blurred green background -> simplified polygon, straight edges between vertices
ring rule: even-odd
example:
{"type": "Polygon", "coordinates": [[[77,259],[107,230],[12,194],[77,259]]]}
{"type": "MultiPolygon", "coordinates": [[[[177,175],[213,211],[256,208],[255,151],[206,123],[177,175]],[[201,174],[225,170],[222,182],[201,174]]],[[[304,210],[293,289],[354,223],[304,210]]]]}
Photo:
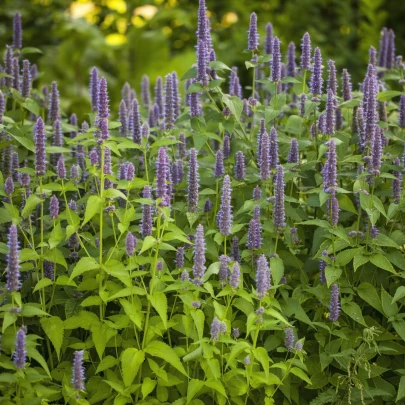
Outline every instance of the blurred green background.
{"type": "MultiPolygon", "coordinates": [[[[157,76],[176,70],[180,77],[195,61],[195,35],[198,0],[80,0],[76,1],[60,0],[0,0],[0,46],[3,50],[5,45],[11,43],[12,29],[12,17],[17,10],[23,14],[24,46],[38,47],[43,51],[42,55],[31,55],[30,60],[37,63],[41,74],[35,86],[57,80],[64,99],[63,109],[67,112],[83,113],[88,111],[88,74],[91,66],[97,66],[108,79],[112,102],[116,105],[119,101],[121,87],[126,80],[139,92],[141,76],[147,72],[153,84],[157,76]]],[[[309,30],[314,46],[321,46],[324,59],[333,58],[339,70],[345,67],[351,72],[355,86],[363,78],[369,45],[377,46],[382,26],[393,28],[396,34],[397,54],[405,54],[405,0],[207,0],[214,44],[218,59],[229,65],[238,65],[244,83],[251,83],[243,63],[248,55],[241,53],[246,47],[246,32],[248,28],[250,12],[257,11],[262,45],[264,41],[264,27],[267,22],[272,22],[276,35],[282,40],[282,50],[284,55],[289,41],[294,41],[299,51],[301,36],[309,30]]]]}

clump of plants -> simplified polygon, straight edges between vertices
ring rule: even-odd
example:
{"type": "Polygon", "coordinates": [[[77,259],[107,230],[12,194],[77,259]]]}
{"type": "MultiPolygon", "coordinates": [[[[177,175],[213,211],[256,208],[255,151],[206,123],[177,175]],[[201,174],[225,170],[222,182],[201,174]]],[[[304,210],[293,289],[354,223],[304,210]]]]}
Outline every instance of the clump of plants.
{"type": "Polygon", "coordinates": [[[338,75],[333,59],[323,63],[321,50],[312,44],[309,33],[304,34],[299,57],[294,43],[282,47],[270,24],[266,24],[264,46],[259,38],[256,14],[252,13],[247,37],[246,67],[251,73],[251,86],[242,87],[235,67],[230,68],[216,59],[204,0],[199,0],[196,63],[180,80],[174,71],[155,81],[153,95],[148,75],[144,76],[139,96],[126,82],[119,107],[113,111],[109,103],[108,84],[95,67],[90,73],[89,112],[83,121],[61,109],[57,82],[41,87],[43,79],[26,57],[37,49],[22,46],[21,15],[14,16],[14,43],[6,48],[0,79],[0,178],[2,243],[0,376],[1,404],[67,403],[72,404],[312,404],[394,404],[405,397],[404,353],[405,323],[401,309],[405,303],[404,210],[402,179],[404,168],[405,115],[404,62],[395,52],[394,31],[383,29],[378,52],[372,46],[364,80],[355,91],[346,68],[338,75]]]}

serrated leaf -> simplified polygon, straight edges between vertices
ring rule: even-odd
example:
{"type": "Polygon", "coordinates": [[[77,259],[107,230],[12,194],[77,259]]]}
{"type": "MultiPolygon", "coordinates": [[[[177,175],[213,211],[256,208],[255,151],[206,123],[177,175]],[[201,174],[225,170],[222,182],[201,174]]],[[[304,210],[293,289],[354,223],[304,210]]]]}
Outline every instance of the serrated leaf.
{"type": "Polygon", "coordinates": [[[298,377],[309,384],[310,385],[312,385],[311,379],[309,378],[303,370],[297,367],[292,367],[294,368],[291,368],[290,372],[298,377]]]}
{"type": "Polygon", "coordinates": [[[341,306],[343,311],[344,312],[350,317],[357,322],[367,327],[367,324],[366,324],[362,315],[361,309],[357,303],[353,302],[342,302],[341,306]]]}
{"type": "Polygon", "coordinates": [[[26,203],[22,212],[21,215],[23,218],[27,218],[42,201],[39,197],[34,194],[31,194],[26,201],[26,203]]]}
{"type": "Polygon", "coordinates": [[[325,269],[325,274],[328,288],[337,280],[339,279],[342,273],[342,269],[340,267],[328,265],[325,269]]]}
{"type": "Polygon", "coordinates": [[[157,381],[152,379],[148,377],[146,377],[143,381],[141,389],[142,395],[144,400],[152,391],[153,391],[157,383],[157,381]]]}
{"type": "Polygon", "coordinates": [[[148,250],[156,244],[156,239],[152,236],[146,236],[146,237],[143,242],[142,247],[139,253],[140,256],[143,252],[144,252],[148,250]]]}
{"type": "Polygon", "coordinates": [[[383,255],[379,253],[371,255],[370,257],[370,261],[376,266],[391,273],[396,274],[396,272],[392,265],[387,258],[383,255]]]}
{"type": "Polygon", "coordinates": [[[35,292],[37,291],[53,284],[53,281],[45,277],[45,278],[42,279],[38,281],[37,285],[36,283],[34,290],[32,291],[35,292]]]}
{"type": "Polygon", "coordinates": [[[145,353],[134,348],[128,348],[124,350],[121,356],[121,361],[123,376],[123,380],[126,387],[130,386],[135,378],[141,366],[145,359],[145,353]]]}
{"type": "Polygon", "coordinates": [[[161,318],[164,325],[165,329],[167,329],[167,300],[166,295],[162,292],[154,292],[153,295],[149,296],[149,299],[153,307],[158,313],[161,318]]]}
{"type": "Polygon", "coordinates": [[[101,360],[107,344],[107,343],[111,338],[117,334],[117,330],[115,330],[110,327],[105,323],[96,323],[91,326],[92,338],[95,347],[98,355],[101,360]]]}
{"type": "Polygon", "coordinates": [[[284,266],[283,261],[281,258],[277,257],[271,257],[270,260],[271,275],[273,280],[274,285],[278,285],[284,273],[284,266]]]}
{"type": "Polygon", "coordinates": [[[103,200],[98,196],[91,196],[88,200],[86,205],[86,209],[84,221],[83,220],[82,226],[92,219],[96,214],[100,213],[103,204],[103,200]]]}
{"type": "Polygon", "coordinates": [[[374,286],[366,282],[362,282],[358,287],[357,291],[360,297],[361,298],[370,305],[374,308],[378,310],[379,312],[383,313],[383,311],[380,298],[374,286]]]}
{"type": "Polygon", "coordinates": [[[63,322],[58,316],[53,316],[49,318],[41,318],[40,322],[43,329],[46,334],[53,345],[57,354],[58,359],[60,360],[60,351],[62,346],[64,335],[64,326],[63,322]]]}
{"type": "Polygon", "coordinates": [[[94,257],[84,257],[79,260],[79,261],[74,268],[70,276],[70,280],[88,271],[94,270],[98,268],[99,268],[99,264],[94,257]]]}

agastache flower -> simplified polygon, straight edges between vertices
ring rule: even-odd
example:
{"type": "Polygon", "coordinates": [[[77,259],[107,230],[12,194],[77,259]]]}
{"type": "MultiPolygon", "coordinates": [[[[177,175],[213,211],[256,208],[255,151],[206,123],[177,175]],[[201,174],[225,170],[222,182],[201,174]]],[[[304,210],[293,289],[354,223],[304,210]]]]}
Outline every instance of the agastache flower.
{"type": "Polygon", "coordinates": [[[199,186],[199,177],[198,168],[197,151],[194,147],[190,151],[189,169],[188,176],[188,193],[187,197],[188,201],[188,208],[189,212],[195,212],[198,206],[199,192],[198,194],[199,186]]]}
{"type": "Polygon", "coordinates": [[[44,260],[44,277],[45,277],[51,280],[54,280],[54,264],[55,263],[44,260]]]}
{"type": "Polygon", "coordinates": [[[90,74],[90,87],[89,91],[90,91],[91,102],[92,112],[97,111],[98,107],[98,97],[99,89],[98,91],[99,84],[99,80],[98,71],[96,67],[93,67],[90,74]]]}
{"type": "Polygon", "coordinates": [[[36,175],[40,177],[45,175],[46,169],[45,141],[46,137],[45,132],[45,128],[44,123],[41,117],[39,117],[36,122],[34,129],[35,154],[35,165],[36,175]]]}
{"type": "Polygon", "coordinates": [[[164,115],[164,107],[163,88],[163,84],[162,79],[159,75],[156,80],[155,89],[155,103],[159,108],[159,115],[155,118],[158,119],[162,119],[164,115]]]}
{"type": "Polygon", "coordinates": [[[202,279],[204,275],[206,267],[205,266],[206,259],[205,256],[205,242],[204,229],[201,224],[197,226],[195,237],[194,255],[193,274],[194,278],[193,283],[197,286],[201,286],[203,282],[202,279]]]}
{"type": "Polygon", "coordinates": [[[330,313],[329,317],[330,321],[334,322],[338,320],[340,312],[339,293],[339,288],[337,284],[333,284],[332,287],[331,292],[330,305],[329,307],[330,313]]]}
{"type": "Polygon", "coordinates": [[[400,97],[399,108],[399,121],[398,123],[400,127],[404,129],[405,127],[405,95],[401,95],[400,97]]]}
{"type": "MultiPolygon", "coordinates": [[[[393,170],[392,174],[397,178],[392,180],[392,199],[393,197],[395,203],[399,203],[401,195],[402,174],[401,171],[395,170],[393,170]]],[[[397,158],[395,158],[393,164],[397,166],[400,166],[400,160],[397,156],[397,158]]]]}
{"type": "Polygon", "coordinates": [[[22,326],[17,332],[16,337],[15,347],[15,351],[13,357],[13,362],[17,369],[25,369],[26,367],[26,359],[27,355],[26,348],[26,341],[25,343],[26,335],[26,327],[22,326]]]}
{"type": "Polygon", "coordinates": [[[132,101],[131,108],[129,116],[128,124],[128,128],[134,142],[140,144],[141,142],[141,119],[138,100],[135,97],[132,101]]]}
{"type": "Polygon", "coordinates": [[[307,95],[303,93],[300,97],[300,115],[302,118],[305,114],[305,104],[307,100],[307,95]]]}
{"type": "Polygon", "coordinates": [[[240,279],[240,266],[238,262],[236,262],[232,267],[232,268],[231,274],[229,280],[229,285],[232,287],[230,288],[236,289],[239,287],[240,279]]]}
{"type": "Polygon", "coordinates": [[[184,247],[178,247],[176,254],[175,265],[176,263],[176,268],[180,269],[184,267],[184,247]]]}
{"type": "Polygon", "coordinates": [[[369,51],[369,59],[368,63],[374,66],[376,66],[377,60],[377,50],[372,46],[370,46],[369,51]]]}
{"type": "Polygon", "coordinates": [[[311,64],[311,54],[312,50],[311,45],[311,41],[310,36],[308,32],[306,32],[303,37],[302,40],[301,48],[302,52],[301,57],[301,68],[306,70],[310,70],[311,64]]]}
{"type": "Polygon", "coordinates": [[[130,232],[129,231],[126,237],[126,253],[128,256],[132,256],[134,253],[136,247],[137,241],[136,237],[130,232]]]}
{"type": "Polygon", "coordinates": [[[241,262],[239,247],[239,238],[236,236],[234,236],[232,240],[232,245],[231,256],[233,260],[239,263],[241,262]]]}
{"type": "MultiPolygon", "coordinates": [[[[6,51],[4,57],[4,73],[5,73],[10,76],[13,76],[13,51],[11,46],[6,45],[6,51]]],[[[11,77],[5,77],[5,85],[8,87],[12,87],[13,83],[13,78],[11,77]]]]}
{"type": "Polygon", "coordinates": [[[21,91],[22,95],[22,97],[27,98],[30,96],[31,86],[31,78],[30,63],[28,60],[24,60],[23,63],[22,87],[21,91]]]}
{"type": "MultiPolygon", "coordinates": [[[[327,262],[321,259],[319,261],[319,272],[320,270],[319,279],[321,284],[326,284],[327,279],[326,281],[325,269],[327,265],[327,262]]],[[[328,253],[325,249],[322,253],[323,258],[324,257],[328,257],[328,253]]]]}
{"type": "MultiPolygon", "coordinates": [[[[141,230],[141,234],[143,238],[152,234],[152,223],[153,225],[152,216],[152,209],[151,205],[143,204],[142,205],[142,209],[141,230]]],[[[152,199],[152,191],[150,186],[146,185],[143,190],[143,198],[147,198],[152,199]]]]}
{"type": "Polygon", "coordinates": [[[216,158],[214,174],[215,177],[218,178],[222,177],[225,174],[223,162],[223,153],[220,148],[217,152],[216,154],[216,158]]]}
{"type": "Polygon", "coordinates": [[[392,69],[395,65],[395,36],[394,32],[391,28],[388,32],[387,48],[387,52],[385,65],[387,69],[392,69]]]}
{"type": "Polygon", "coordinates": [[[84,351],[82,350],[80,351],[75,351],[74,356],[72,371],[72,378],[71,382],[74,388],[74,390],[79,391],[84,391],[85,389],[84,383],[85,379],[83,363],[84,357],[84,351]]]}
{"type": "Polygon", "coordinates": [[[248,249],[252,250],[256,250],[261,248],[261,241],[262,243],[261,234],[261,230],[262,232],[260,221],[259,219],[253,218],[250,222],[249,224],[247,241],[246,245],[248,249]]]}
{"type": "Polygon", "coordinates": [[[261,187],[257,186],[253,189],[253,199],[256,200],[260,200],[261,198],[262,193],[260,188],[261,187]]]}
{"type": "Polygon", "coordinates": [[[374,130],[373,136],[371,140],[371,149],[370,153],[371,157],[369,172],[374,175],[380,175],[382,151],[382,145],[383,129],[377,126],[374,130]]]}
{"type": "Polygon", "coordinates": [[[51,86],[50,99],[49,103],[48,118],[51,123],[60,118],[59,103],[60,103],[59,98],[59,93],[56,81],[53,81],[51,86]]]}
{"type": "Polygon", "coordinates": [[[199,99],[200,97],[199,93],[195,92],[190,94],[190,116],[193,117],[201,116],[202,114],[202,108],[201,108],[199,99]]]}
{"type": "Polygon", "coordinates": [[[267,23],[265,29],[266,33],[265,38],[265,53],[268,54],[272,54],[273,52],[273,27],[271,23],[267,23]]]}
{"type": "Polygon", "coordinates": [[[270,79],[275,82],[279,82],[281,79],[281,63],[280,42],[278,38],[279,37],[274,37],[273,42],[273,49],[271,65],[271,75],[270,79]]]}
{"type": "Polygon", "coordinates": [[[332,189],[330,193],[330,196],[328,200],[328,210],[329,220],[332,226],[336,226],[338,224],[339,214],[339,209],[338,200],[336,197],[336,190],[332,189]]]}
{"type": "Polygon", "coordinates": [[[20,256],[18,236],[17,229],[17,225],[11,225],[9,229],[8,242],[8,253],[6,257],[7,266],[6,269],[6,280],[7,278],[6,288],[8,292],[13,292],[17,291],[21,288],[20,275],[20,256]]]}
{"type": "Polygon", "coordinates": [[[222,152],[223,150],[223,155],[224,159],[227,159],[229,157],[231,150],[230,140],[230,136],[225,134],[223,142],[223,147],[222,152]]]}
{"type": "Polygon", "coordinates": [[[261,180],[265,180],[269,178],[270,176],[270,140],[268,135],[265,131],[261,138],[261,150],[260,157],[259,161],[260,175],[261,180]]]}
{"type": "Polygon", "coordinates": [[[174,114],[175,114],[174,108],[173,97],[173,75],[169,74],[165,76],[166,81],[165,82],[165,97],[164,120],[164,126],[165,130],[169,130],[173,128],[175,120],[174,114]]]}
{"type": "Polygon", "coordinates": [[[233,219],[231,201],[231,195],[232,191],[230,181],[230,175],[225,175],[223,184],[221,204],[220,209],[218,213],[218,223],[219,231],[223,236],[227,236],[231,235],[232,219],[233,219]]]}
{"type": "Polygon", "coordinates": [[[289,77],[295,77],[296,73],[295,71],[296,69],[295,52],[296,48],[294,43],[290,42],[288,46],[287,61],[286,71],[286,75],[289,77]]]}
{"type": "Polygon", "coordinates": [[[150,82],[149,77],[145,74],[142,76],[141,87],[142,102],[145,107],[149,107],[150,101],[150,82]]]}
{"type": "Polygon", "coordinates": [[[13,48],[16,49],[22,49],[22,28],[21,15],[18,11],[14,16],[13,23],[13,48]]]}
{"type": "Polygon", "coordinates": [[[332,90],[333,94],[337,96],[337,89],[338,85],[337,80],[335,63],[333,60],[329,60],[328,63],[328,75],[327,86],[327,90],[332,90]]]}
{"type": "Polygon", "coordinates": [[[333,139],[329,141],[329,150],[327,156],[327,160],[324,167],[323,171],[324,183],[324,192],[331,192],[331,189],[337,187],[337,162],[336,145],[333,139]]]}
{"type": "Polygon", "coordinates": [[[294,137],[291,141],[290,146],[290,148],[287,159],[287,163],[299,163],[299,156],[298,143],[296,139],[294,137]]]}
{"type": "Polygon", "coordinates": [[[50,204],[49,208],[50,212],[50,217],[54,220],[56,220],[58,218],[59,212],[59,202],[56,196],[54,195],[53,195],[50,200],[50,204]]]}
{"type": "Polygon", "coordinates": [[[264,254],[261,254],[258,259],[257,263],[256,278],[256,289],[259,300],[263,299],[266,295],[271,286],[270,279],[270,271],[267,260],[264,254]]]}
{"type": "Polygon", "coordinates": [[[320,48],[317,47],[314,52],[314,61],[312,69],[311,88],[311,92],[315,98],[316,97],[322,95],[322,90],[323,84],[322,73],[323,69],[322,64],[322,58],[320,48]]]}
{"type": "Polygon", "coordinates": [[[245,160],[243,152],[239,151],[236,153],[235,162],[235,169],[234,167],[235,176],[236,180],[241,181],[245,178],[245,160]]]}
{"type": "Polygon", "coordinates": [[[186,138],[184,133],[180,133],[179,135],[178,154],[179,158],[182,159],[186,157],[186,138]]]}
{"type": "Polygon", "coordinates": [[[278,142],[278,135],[276,129],[273,127],[270,132],[270,143],[269,147],[270,159],[270,168],[276,168],[279,163],[278,142]]]}
{"type": "Polygon", "coordinates": [[[165,147],[160,147],[158,153],[156,164],[156,198],[162,198],[162,205],[165,204],[167,197],[168,193],[167,176],[168,169],[167,165],[168,159],[167,153],[165,147]]]}
{"type": "Polygon", "coordinates": [[[206,49],[206,45],[205,41],[201,40],[199,40],[197,46],[197,81],[201,83],[201,85],[205,87],[208,85],[207,64],[206,55],[207,57],[206,49]]]}
{"type": "Polygon", "coordinates": [[[273,214],[274,224],[276,228],[282,228],[286,225],[285,220],[284,193],[284,189],[285,185],[284,180],[284,168],[280,165],[277,166],[277,170],[275,182],[275,202],[273,208],[273,214]]]}
{"type": "Polygon", "coordinates": [[[14,190],[14,182],[12,177],[8,177],[5,182],[4,185],[4,189],[7,195],[10,196],[13,194],[14,190]]]}
{"type": "Polygon", "coordinates": [[[335,100],[334,93],[331,88],[330,90],[329,88],[327,95],[326,109],[325,130],[325,134],[332,135],[336,134],[335,133],[335,104],[336,106],[335,100]]]}
{"type": "Polygon", "coordinates": [[[259,36],[257,28],[257,17],[256,13],[252,12],[250,16],[250,22],[248,34],[248,50],[250,51],[254,51],[258,49],[259,41],[259,36]]]}
{"type": "Polygon", "coordinates": [[[352,99],[352,88],[351,77],[347,69],[343,69],[342,74],[342,95],[343,101],[347,101],[352,99]]]}
{"type": "Polygon", "coordinates": [[[288,351],[292,351],[294,346],[295,339],[294,335],[293,330],[292,328],[287,328],[285,331],[285,346],[288,351]]]}
{"type": "Polygon", "coordinates": [[[220,332],[221,332],[221,323],[217,317],[215,317],[212,322],[210,330],[211,340],[214,342],[218,341],[220,332]]]}
{"type": "Polygon", "coordinates": [[[228,280],[230,274],[229,269],[229,264],[231,260],[227,255],[221,255],[219,258],[220,265],[218,274],[219,280],[221,287],[225,286],[228,280]]]}
{"type": "Polygon", "coordinates": [[[178,77],[176,72],[172,73],[173,90],[173,94],[174,114],[175,120],[180,116],[181,98],[179,94],[179,82],[178,77]]]}
{"type": "Polygon", "coordinates": [[[121,102],[119,108],[119,122],[121,123],[120,132],[122,136],[126,137],[128,132],[128,124],[127,109],[126,104],[124,100],[121,100],[121,102]]]}

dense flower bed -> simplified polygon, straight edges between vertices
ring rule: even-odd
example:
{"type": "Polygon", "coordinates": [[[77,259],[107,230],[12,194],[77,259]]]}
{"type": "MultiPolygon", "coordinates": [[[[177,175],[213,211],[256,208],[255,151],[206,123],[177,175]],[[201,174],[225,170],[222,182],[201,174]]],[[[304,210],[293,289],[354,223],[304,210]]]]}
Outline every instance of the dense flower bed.
{"type": "Polygon", "coordinates": [[[145,74],[139,98],[126,82],[118,112],[110,111],[107,81],[95,67],[90,74],[91,111],[80,124],[74,112],[68,119],[61,109],[57,82],[37,89],[41,77],[26,56],[39,50],[22,47],[21,15],[14,16],[14,43],[6,48],[0,86],[1,174],[1,251],[5,258],[1,295],[0,404],[74,403],[83,404],[310,404],[345,403],[390,404],[405,398],[404,354],[405,324],[401,310],[405,302],[404,215],[402,184],[405,118],[404,63],[395,53],[394,31],[383,30],[378,52],[372,46],[363,83],[353,92],[349,71],[343,69],[340,81],[333,60],[324,65],[320,48],[313,49],[309,33],[303,35],[299,66],[294,43],[283,47],[268,23],[263,47],[258,39],[257,16],[253,12],[248,32],[246,68],[251,71],[252,85],[242,89],[237,71],[216,60],[204,0],[200,0],[196,48],[197,62],[180,80],[174,72],[156,80],[153,96],[149,79],[145,74]],[[185,82],[185,97],[180,96],[179,82],[185,82]]]}

